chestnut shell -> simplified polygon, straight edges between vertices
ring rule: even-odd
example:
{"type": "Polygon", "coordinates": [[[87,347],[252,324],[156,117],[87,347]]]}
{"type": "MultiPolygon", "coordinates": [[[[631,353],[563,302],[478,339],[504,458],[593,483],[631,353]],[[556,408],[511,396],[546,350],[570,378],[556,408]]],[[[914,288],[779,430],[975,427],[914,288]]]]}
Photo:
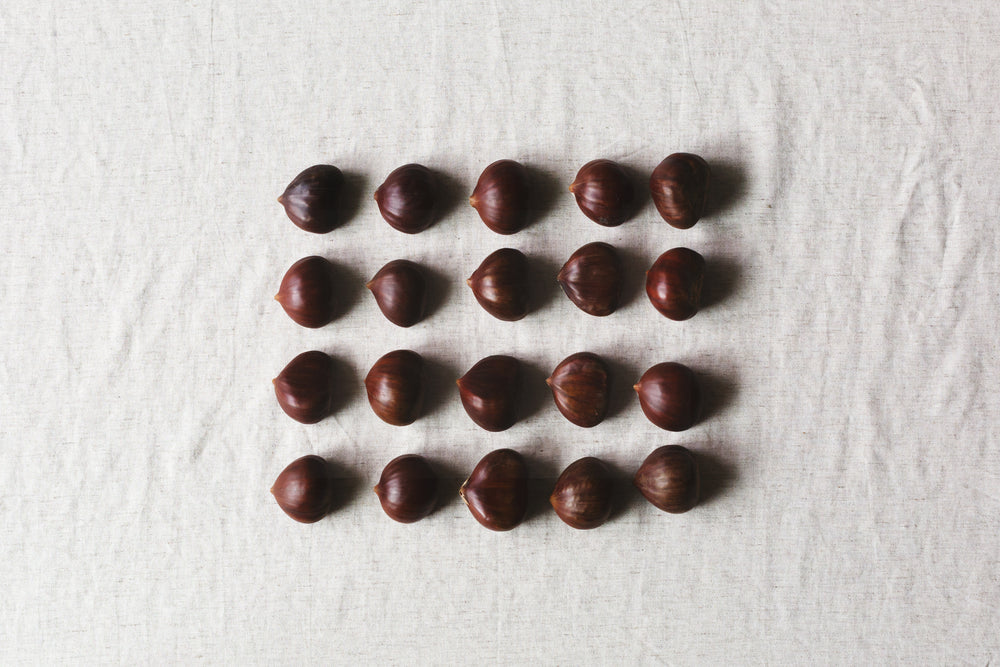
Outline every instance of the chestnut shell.
{"type": "Polygon", "coordinates": [[[647,500],[659,509],[669,513],[683,513],[693,508],[698,503],[700,492],[700,475],[696,459],[688,449],[679,445],[667,445],[654,450],[644,461],[634,476],[633,483],[647,500]]]}
{"type": "Polygon", "coordinates": [[[615,249],[609,243],[595,242],[583,246],[573,253],[560,270],[557,279],[566,296],[579,308],[586,313],[596,316],[607,316],[615,311],[620,303],[624,280],[624,273],[622,263],[615,249]]]}
{"type": "Polygon", "coordinates": [[[703,257],[695,251],[687,248],[679,247],[667,251],[658,257],[646,274],[646,294],[653,306],[664,316],[675,321],[687,320],[696,314],[700,306],[706,263],[703,257]]]}
{"type": "Polygon", "coordinates": [[[632,215],[636,207],[636,195],[635,188],[629,175],[621,165],[608,159],[599,159],[588,162],[579,170],[573,183],[568,188],[573,193],[580,209],[590,219],[600,225],[610,227],[622,224],[632,215]]]}
{"type": "Polygon", "coordinates": [[[422,372],[423,368],[423,359],[418,353],[408,350],[397,350],[386,354],[376,361],[368,373],[364,382],[369,403],[377,416],[388,424],[399,426],[403,426],[413,423],[419,416],[422,402],[423,390],[422,372]]]}
{"type": "Polygon", "coordinates": [[[284,412],[291,418],[304,424],[313,424],[327,416],[331,411],[334,393],[334,363],[332,358],[324,352],[314,350],[299,354],[288,363],[273,381],[277,401],[284,412]]]}
{"type": "Polygon", "coordinates": [[[511,449],[500,449],[487,454],[476,466],[466,481],[462,484],[459,493],[474,517],[482,526],[494,531],[509,531],[521,523],[527,514],[528,504],[528,471],[526,462],[521,454],[511,449]]]}
{"type": "Polygon", "coordinates": [[[289,317],[299,325],[310,328],[320,328],[332,321],[336,315],[337,297],[334,285],[335,281],[335,270],[331,263],[323,257],[309,256],[296,261],[286,272],[275,297],[289,317]]]}
{"type": "Polygon", "coordinates": [[[686,153],[675,153],[665,158],[653,171],[650,180],[649,187],[654,204],[663,219],[676,228],[687,229],[691,227],[705,214],[710,177],[710,168],[706,161],[698,155],[686,153]]]}
{"type": "Polygon", "coordinates": [[[489,229],[499,234],[509,235],[518,232],[527,225],[530,207],[530,185],[528,171],[523,165],[515,161],[506,159],[494,162],[484,169],[470,198],[470,205],[477,210],[480,217],[489,229]]]}
{"type": "Polygon", "coordinates": [[[392,171],[374,194],[381,214],[388,224],[399,231],[410,234],[418,233],[426,229],[434,222],[437,185],[433,174],[428,168],[418,164],[406,164],[392,171]]]}
{"type": "Polygon", "coordinates": [[[327,461],[317,455],[306,455],[292,462],[279,475],[272,486],[271,492],[279,506],[290,518],[302,523],[313,523],[321,519],[332,510],[335,498],[335,486],[331,468],[327,461]]]}
{"type": "Polygon", "coordinates": [[[423,319],[426,307],[427,293],[426,279],[418,264],[407,260],[400,259],[391,261],[381,268],[366,285],[373,295],[383,315],[392,323],[401,327],[410,327],[423,319]]]}
{"type": "Polygon", "coordinates": [[[517,420],[517,401],[520,378],[520,365],[517,359],[504,355],[493,355],[480,360],[463,376],[457,380],[462,404],[470,418],[480,427],[490,432],[499,432],[510,428],[517,420]]]}
{"type": "Polygon", "coordinates": [[[504,248],[489,254],[466,282],[472,290],[477,301],[491,316],[504,321],[517,321],[526,316],[529,309],[528,259],[518,249],[504,248]]]}
{"type": "Polygon", "coordinates": [[[605,463],[595,457],[586,457],[576,461],[568,466],[559,477],[549,500],[556,513],[565,523],[574,528],[583,530],[596,528],[606,522],[612,512],[614,487],[612,471],[605,463]]]}
{"type": "Polygon", "coordinates": [[[581,352],[569,356],[558,365],[546,381],[552,392],[556,406],[566,419],[579,426],[589,428],[597,425],[605,418],[609,407],[610,385],[608,367],[600,357],[590,352],[581,352]]]}
{"type": "Polygon", "coordinates": [[[702,401],[701,391],[695,373],[688,367],[676,362],[664,362],[649,368],[642,376],[634,388],[638,395],[642,411],[651,422],[662,429],[677,432],[686,430],[696,423],[701,413],[702,401]]]}
{"type": "Polygon", "coordinates": [[[330,165],[314,165],[304,170],[293,179],[278,198],[290,220],[297,226],[305,231],[320,234],[327,233],[333,230],[339,222],[341,198],[345,180],[343,174],[337,167],[330,165]]]}
{"type": "Polygon", "coordinates": [[[436,506],[438,490],[438,478],[429,464],[423,457],[415,454],[410,454],[396,457],[386,465],[374,490],[385,513],[394,520],[401,523],[413,523],[431,514],[436,506]]]}

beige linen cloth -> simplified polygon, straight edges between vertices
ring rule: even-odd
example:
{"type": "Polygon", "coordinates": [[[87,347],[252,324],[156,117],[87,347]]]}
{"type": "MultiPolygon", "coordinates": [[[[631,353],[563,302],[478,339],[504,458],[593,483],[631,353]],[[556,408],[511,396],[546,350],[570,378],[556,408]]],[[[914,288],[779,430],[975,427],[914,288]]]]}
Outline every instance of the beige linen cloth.
{"type": "Polygon", "coordinates": [[[0,3],[0,346],[0,662],[7,664],[994,664],[1000,657],[1000,342],[1000,111],[1000,10],[995,2],[470,2],[9,2],[0,3]],[[578,533],[559,522],[539,490],[530,520],[509,534],[493,534],[475,523],[454,492],[481,456],[501,446],[525,453],[539,489],[577,457],[596,455],[614,465],[622,481],[620,510],[604,528],[578,533]],[[566,188],[583,162],[601,157],[619,160],[642,179],[675,150],[700,153],[715,171],[710,215],[686,232],[662,223],[648,198],[633,220],[609,230],[584,219],[566,188]],[[501,352],[523,360],[529,381],[522,420],[505,433],[487,434],[464,415],[453,381],[482,356],[501,352]],[[388,427],[371,413],[360,382],[376,358],[399,347],[419,351],[431,366],[428,412],[409,428],[388,427]],[[543,205],[536,223],[513,237],[493,235],[465,202],[484,166],[503,157],[529,164],[543,205]],[[662,432],[645,419],[629,387],[646,367],[672,359],[699,371],[710,399],[704,421],[685,433],[662,432]],[[609,420],[588,431],[560,417],[541,382],[561,358],[584,349],[609,359],[617,387],[609,420]],[[593,240],[614,244],[629,267],[625,306],[607,319],[576,310],[552,281],[573,250],[593,240]],[[663,515],[628,488],[628,478],[650,450],[674,442],[700,454],[708,497],[688,515],[663,515]],[[335,415],[315,426],[301,426],[278,410],[270,381],[292,356],[313,348],[336,357],[344,389],[335,415]],[[314,163],[335,163],[348,175],[355,213],[329,235],[309,235],[290,224],[275,199],[295,173],[314,163]],[[371,489],[386,461],[410,451],[428,456],[445,472],[447,496],[436,514],[415,525],[397,525],[383,514],[371,489]],[[283,515],[267,491],[284,465],[307,452],[326,456],[345,474],[346,502],[318,525],[300,526],[283,515]],[[397,233],[381,220],[371,194],[392,168],[422,162],[442,176],[448,207],[437,224],[415,237],[397,233]],[[709,260],[708,306],[689,322],[673,323],[656,314],[642,292],[643,273],[661,251],[690,246],[709,260]],[[297,327],[271,298],[287,266],[314,253],[337,264],[346,305],[342,317],[319,331],[297,327]],[[499,323],[480,309],[463,281],[487,254],[500,247],[520,248],[532,261],[536,308],[519,323],[499,323]],[[432,313],[410,330],[385,321],[362,283],[396,257],[418,261],[433,273],[432,313]]]}

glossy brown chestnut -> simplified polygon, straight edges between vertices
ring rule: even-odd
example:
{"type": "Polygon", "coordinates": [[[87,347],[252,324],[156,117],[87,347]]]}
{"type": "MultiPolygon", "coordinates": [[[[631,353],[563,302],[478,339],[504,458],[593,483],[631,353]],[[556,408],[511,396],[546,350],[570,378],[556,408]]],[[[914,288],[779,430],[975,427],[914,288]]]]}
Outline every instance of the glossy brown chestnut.
{"type": "Polygon", "coordinates": [[[396,350],[385,355],[375,362],[364,380],[368,399],[375,414],[384,421],[392,425],[401,426],[410,424],[418,418],[422,402],[423,388],[422,374],[423,368],[423,359],[418,353],[408,350],[396,350]]]}
{"type": "Polygon", "coordinates": [[[663,429],[676,432],[686,430],[695,424],[701,412],[701,392],[696,376],[690,368],[675,362],[664,362],[649,368],[641,377],[638,383],[633,387],[638,394],[641,408],[648,419],[654,424],[663,429]]]}
{"type": "Polygon", "coordinates": [[[426,460],[422,456],[410,454],[395,458],[386,465],[374,490],[386,514],[392,519],[401,523],[413,523],[429,515],[435,508],[438,490],[438,478],[426,460]]]}
{"type": "Polygon", "coordinates": [[[528,267],[527,258],[517,249],[504,248],[494,252],[485,259],[466,282],[472,290],[476,299],[483,309],[496,318],[505,321],[516,321],[522,319],[528,312],[529,306],[528,267]]]}
{"type": "Polygon", "coordinates": [[[621,224],[631,216],[635,209],[636,195],[634,186],[628,174],[622,166],[615,162],[604,158],[586,163],[579,171],[569,189],[574,195],[580,209],[590,219],[603,226],[616,226],[621,224]]]}
{"type": "Polygon", "coordinates": [[[472,420],[483,429],[493,432],[505,431],[516,422],[516,406],[520,376],[520,364],[515,358],[504,355],[493,355],[485,358],[476,363],[466,374],[457,381],[463,406],[472,420]]]}
{"type": "Polygon", "coordinates": [[[646,294],[653,305],[663,316],[676,321],[682,321],[693,317],[699,309],[706,265],[704,258],[698,252],[685,248],[673,248],[660,255],[646,274],[646,294]]]}
{"type": "Polygon", "coordinates": [[[710,169],[706,161],[698,155],[683,153],[676,153],[665,158],[654,170],[651,176],[649,188],[656,208],[665,221],[678,229],[689,229],[704,215],[710,178],[710,169]]]}
{"type": "Polygon", "coordinates": [[[524,520],[528,507],[528,473],[526,461],[519,453],[510,449],[500,449],[487,454],[476,466],[470,476],[462,485],[459,492],[475,519],[486,528],[495,531],[507,531],[514,528],[524,520]]]}
{"type": "Polygon", "coordinates": [[[436,197],[436,183],[432,172],[424,166],[417,164],[407,164],[396,169],[390,173],[383,183],[376,191],[374,196],[383,217],[389,225],[401,232],[412,234],[420,232],[429,227],[434,222],[436,197]]]}
{"type": "Polygon", "coordinates": [[[330,413],[334,394],[334,362],[330,356],[320,351],[310,351],[299,354],[291,360],[273,381],[275,392],[279,405],[290,418],[305,424],[311,424],[320,421],[330,413]]]}
{"type": "Polygon", "coordinates": [[[605,419],[609,404],[609,372],[606,364],[596,354],[581,352],[569,356],[560,363],[546,381],[551,390],[557,407],[566,419],[579,426],[588,428],[595,426],[605,419]]]}
{"type": "Polygon", "coordinates": [[[550,502],[556,513],[565,523],[574,528],[583,530],[596,528],[606,522],[612,512],[613,494],[613,477],[610,469],[605,463],[595,457],[586,457],[576,461],[566,468],[560,476],[550,497],[550,502]]]}
{"type": "Polygon", "coordinates": [[[274,297],[293,321],[302,326],[312,328],[318,328],[326,325],[333,319],[336,313],[337,300],[334,286],[335,274],[333,265],[323,257],[311,256],[298,260],[287,270],[281,282],[278,293],[274,297]]]}
{"type": "Polygon", "coordinates": [[[590,315],[599,316],[607,316],[616,310],[620,302],[624,280],[622,263],[616,251],[611,245],[601,242],[595,242],[583,246],[573,253],[558,273],[557,280],[568,298],[579,308],[590,315]]]}
{"type": "Polygon", "coordinates": [[[318,521],[332,510],[335,497],[335,485],[330,467],[327,461],[317,455],[307,455],[293,461],[279,475],[271,488],[271,492],[279,506],[290,518],[302,523],[312,523],[318,521]]]}
{"type": "Polygon", "coordinates": [[[293,179],[277,201],[282,204],[289,219],[296,225],[305,231],[320,234],[331,232],[338,225],[341,200],[341,192],[344,186],[344,176],[337,167],[330,165],[314,165],[304,170],[293,179]]]}
{"type": "Polygon", "coordinates": [[[693,508],[698,502],[700,490],[700,477],[697,462],[692,453],[684,447],[677,445],[669,445],[658,448],[649,455],[635,474],[633,483],[647,500],[662,511],[673,513],[683,513],[693,508]]]}
{"type": "Polygon", "coordinates": [[[524,166],[514,160],[499,160],[489,165],[482,173],[470,198],[470,205],[476,209],[486,226],[496,233],[508,235],[520,231],[528,223],[530,190],[528,171],[524,166]]]}
{"type": "Polygon", "coordinates": [[[418,265],[408,260],[393,260],[382,267],[366,285],[373,295],[381,311],[389,321],[401,327],[409,327],[417,323],[423,318],[426,306],[426,281],[423,273],[418,265]]]}

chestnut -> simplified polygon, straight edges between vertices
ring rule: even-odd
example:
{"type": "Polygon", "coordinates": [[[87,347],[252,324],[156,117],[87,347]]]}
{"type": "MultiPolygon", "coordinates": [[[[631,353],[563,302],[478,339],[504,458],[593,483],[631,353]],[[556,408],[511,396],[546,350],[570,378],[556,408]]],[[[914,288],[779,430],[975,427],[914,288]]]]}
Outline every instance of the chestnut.
{"type": "Polygon", "coordinates": [[[660,255],[646,274],[646,294],[653,305],[663,316],[676,321],[682,321],[693,317],[699,309],[706,265],[704,258],[698,252],[680,246],[667,251],[660,255]]]}
{"type": "Polygon", "coordinates": [[[504,248],[494,252],[487,257],[466,281],[479,304],[490,314],[496,318],[505,321],[518,321],[528,314],[529,303],[527,258],[518,249],[504,248]]]}
{"type": "Polygon", "coordinates": [[[416,234],[426,229],[433,223],[437,196],[435,179],[430,169],[418,164],[407,164],[396,169],[390,173],[374,195],[382,216],[390,226],[399,231],[410,234],[416,234]]]}
{"type": "Polygon", "coordinates": [[[366,285],[373,295],[380,310],[389,321],[401,327],[409,327],[417,323],[423,318],[426,306],[426,294],[427,290],[425,277],[419,266],[413,262],[399,259],[391,261],[381,268],[366,285]]]}
{"type": "Polygon", "coordinates": [[[574,195],[581,211],[589,218],[600,225],[609,227],[620,225],[630,217],[636,207],[636,194],[631,178],[624,168],[616,162],[605,159],[598,159],[587,163],[580,169],[569,189],[574,195]]]}
{"type": "Polygon", "coordinates": [[[271,488],[271,492],[279,506],[290,518],[302,523],[314,523],[322,518],[332,510],[335,497],[335,486],[331,469],[327,461],[317,455],[307,455],[293,461],[279,475],[271,488]]]}
{"type": "Polygon", "coordinates": [[[470,198],[470,205],[476,209],[483,221],[489,229],[499,234],[509,235],[520,231],[528,223],[530,189],[528,171],[522,164],[512,160],[499,160],[489,165],[482,173],[470,198]]]}
{"type": "Polygon", "coordinates": [[[277,401],[284,412],[291,418],[304,424],[312,424],[321,420],[331,412],[334,392],[334,362],[330,356],[320,351],[308,351],[298,355],[290,361],[273,381],[277,401]]]}
{"type": "Polygon", "coordinates": [[[579,308],[586,313],[596,316],[607,316],[616,310],[620,302],[624,280],[622,263],[616,251],[611,245],[601,242],[594,242],[583,246],[573,253],[560,270],[557,276],[557,280],[567,297],[579,308]]]}
{"type": "Polygon", "coordinates": [[[426,460],[422,456],[410,454],[397,457],[386,465],[374,490],[385,513],[394,520],[401,523],[413,523],[429,515],[435,508],[438,490],[438,478],[426,460]]]}
{"type": "Polygon", "coordinates": [[[568,466],[559,477],[550,498],[550,502],[557,515],[567,524],[574,528],[583,530],[596,528],[606,522],[612,511],[614,485],[612,472],[605,463],[595,457],[586,457],[578,460],[568,466]]]}
{"type": "Polygon", "coordinates": [[[423,386],[422,378],[423,360],[418,353],[408,350],[397,350],[386,354],[376,361],[368,373],[364,382],[369,403],[377,416],[388,424],[402,426],[410,424],[418,418],[422,402],[423,386]]]}
{"type": "Polygon", "coordinates": [[[683,153],[675,153],[665,158],[654,170],[651,176],[649,186],[654,204],[664,220],[674,227],[681,229],[689,229],[705,214],[710,176],[710,168],[706,161],[698,155],[683,153]]]}
{"type": "Polygon", "coordinates": [[[345,180],[342,173],[337,167],[330,165],[315,165],[306,169],[295,177],[278,198],[290,220],[297,226],[305,231],[319,234],[328,233],[338,225],[341,195],[345,180]]]}
{"type": "Polygon", "coordinates": [[[560,363],[546,381],[551,390],[557,407],[566,419],[579,426],[589,428],[597,425],[606,417],[609,404],[609,372],[607,366],[597,355],[587,352],[581,352],[569,356],[560,363]]]}
{"type": "Polygon", "coordinates": [[[504,355],[493,355],[485,358],[476,363],[468,372],[457,381],[463,406],[473,422],[487,431],[496,432],[506,430],[516,422],[516,406],[520,377],[520,365],[516,358],[504,355]]]}
{"type": "Polygon", "coordinates": [[[637,393],[642,411],[651,422],[662,429],[677,432],[686,430],[695,424],[701,412],[701,392],[694,372],[688,367],[676,362],[664,362],[649,368],[641,377],[638,383],[633,387],[637,393]]]}
{"type": "Polygon", "coordinates": [[[697,462],[694,456],[687,448],[677,445],[667,445],[654,450],[644,461],[634,476],[633,483],[647,500],[659,509],[669,513],[683,513],[693,508],[698,502],[700,490],[700,476],[697,462]]]}
{"type": "Polygon", "coordinates": [[[274,297],[293,321],[302,326],[310,328],[320,328],[332,321],[336,313],[337,300],[334,286],[335,280],[335,270],[331,263],[323,257],[311,256],[298,260],[287,270],[281,282],[278,293],[274,297]]]}
{"type": "Polygon", "coordinates": [[[483,526],[494,531],[509,531],[522,522],[526,515],[528,507],[528,474],[527,465],[522,455],[512,449],[499,449],[488,454],[478,463],[469,477],[461,486],[459,493],[475,519],[483,526]]]}

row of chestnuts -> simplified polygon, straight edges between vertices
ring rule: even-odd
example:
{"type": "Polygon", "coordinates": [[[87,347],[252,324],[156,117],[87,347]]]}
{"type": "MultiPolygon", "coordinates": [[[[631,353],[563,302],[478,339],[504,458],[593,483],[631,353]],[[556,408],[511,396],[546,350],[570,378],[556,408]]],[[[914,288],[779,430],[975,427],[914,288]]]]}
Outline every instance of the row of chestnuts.
{"type": "MultiPolygon", "coordinates": [[[[521,454],[511,449],[497,449],[481,459],[458,492],[474,518],[483,526],[494,531],[509,531],[525,520],[529,507],[529,478],[527,462],[521,454]]],[[[559,518],[575,529],[593,529],[605,523],[613,511],[615,478],[608,465],[594,457],[585,457],[569,465],[557,479],[549,501],[559,518]]],[[[633,483],[648,501],[666,513],[683,513],[693,508],[699,500],[700,482],[697,460],[689,450],[679,445],[659,447],[646,458],[633,477],[633,483]]],[[[429,462],[420,455],[410,454],[395,458],[386,465],[374,490],[385,513],[400,523],[413,523],[431,514],[438,504],[439,486],[438,478],[429,462]]],[[[321,457],[308,455],[294,461],[280,473],[271,490],[278,504],[292,519],[304,523],[315,523],[334,509],[338,484],[328,463],[321,457]]]]}
{"type": "MultiPolygon", "coordinates": [[[[521,384],[520,362],[509,355],[493,355],[478,361],[457,382],[462,405],[473,422],[487,431],[499,432],[516,424],[521,384]]],[[[608,413],[610,398],[610,372],[606,363],[594,353],[581,352],[569,356],[557,365],[546,381],[558,411],[570,422],[580,427],[591,428],[601,423],[608,413]]],[[[369,403],[374,413],[389,425],[408,426],[420,417],[424,391],[424,359],[412,350],[396,350],[379,358],[366,375],[364,383],[369,403]]],[[[651,422],[662,429],[677,432],[689,429],[696,423],[702,411],[702,393],[695,373],[684,364],[665,361],[645,371],[634,386],[643,412],[651,422]]],[[[278,404],[288,416],[304,424],[316,423],[331,413],[336,392],[336,375],[334,360],[324,352],[315,350],[300,354],[290,361],[273,381],[278,404]]]]}
{"type": "MultiPolygon", "coordinates": [[[[705,160],[694,154],[676,153],[664,159],[653,171],[649,181],[649,191],[660,216],[675,228],[686,229],[694,225],[705,212],[711,170],[705,160]]],[[[518,162],[504,158],[487,166],[480,176],[469,200],[486,226],[494,232],[507,235],[516,233],[528,225],[531,208],[531,181],[528,169],[518,162]]],[[[374,197],[382,217],[396,230],[415,235],[431,226],[440,213],[440,187],[434,173],[423,165],[410,163],[393,170],[375,192],[374,197]]],[[[569,188],[582,212],[599,225],[610,227],[622,224],[636,212],[640,202],[632,177],[622,165],[607,159],[599,159],[583,164],[569,188]]],[[[305,231],[327,234],[338,225],[343,214],[343,193],[345,178],[337,166],[316,164],[297,175],[278,199],[292,222],[305,231]]]]}
{"type": "MultiPolygon", "coordinates": [[[[622,262],[613,246],[602,242],[593,242],[583,246],[573,253],[560,270],[556,278],[566,296],[583,312],[596,316],[608,316],[620,306],[624,280],[622,262]]],[[[516,249],[504,248],[491,253],[466,281],[478,303],[489,314],[502,321],[518,321],[528,314],[530,306],[530,284],[527,257],[516,249]]],[[[663,252],[646,273],[645,292],[656,310],[669,319],[680,321],[693,317],[699,310],[706,263],[701,254],[687,248],[679,247],[663,252]]],[[[326,325],[336,317],[338,304],[335,269],[329,261],[318,255],[298,260],[286,271],[275,298],[293,321],[305,327],[318,328],[326,325]]],[[[427,301],[427,280],[421,267],[412,261],[400,259],[391,261],[381,268],[366,285],[384,316],[396,326],[409,327],[423,320],[427,301]]]]}

